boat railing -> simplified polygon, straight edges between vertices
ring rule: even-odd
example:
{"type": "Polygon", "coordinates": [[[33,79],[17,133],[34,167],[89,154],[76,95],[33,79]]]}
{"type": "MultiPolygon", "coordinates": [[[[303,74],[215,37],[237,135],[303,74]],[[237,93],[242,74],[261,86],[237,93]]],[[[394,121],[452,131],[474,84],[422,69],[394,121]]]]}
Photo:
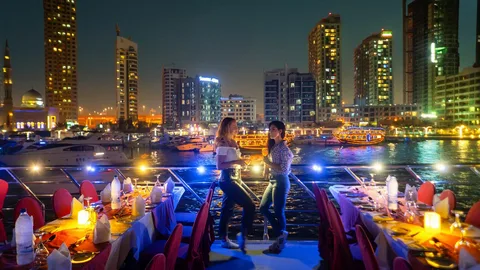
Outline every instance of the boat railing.
{"type": "MultiPolygon", "coordinates": [[[[172,177],[175,183],[184,187],[200,205],[205,200],[193,186],[203,185],[208,186],[214,181],[218,181],[218,174],[212,174],[217,168],[213,165],[202,165],[200,166],[105,166],[86,167],[68,166],[28,167],[16,166],[0,168],[0,178],[10,178],[5,180],[13,185],[17,184],[24,192],[17,192],[15,188],[6,196],[11,202],[15,202],[26,195],[34,198],[40,203],[45,217],[46,212],[52,215],[53,211],[46,208],[45,203],[49,201],[53,195],[53,191],[63,186],[69,190],[78,190],[83,179],[88,179],[88,175],[92,176],[96,173],[103,172],[111,173],[90,180],[95,185],[107,185],[111,180],[114,173],[124,178],[130,177],[134,178],[138,177],[144,179],[138,182],[139,185],[152,184],[156,181],[149,172],[157,171],[165,172],[172,177]],[[186,181],[182,175],[186,171],[192,172],[201,180],[186,181]],[[42,171],[48,171],[52,173],[57,171],[56,176],[42,175],[42,171]],[[45,188],[48,192],[40,192],[40,186],[45,188]]],[[[480,177],[480,164],[474,163],[450,164],[405,164],[385,165],[377,163],[371,165],[359,164],[339,164],[322,166],[317,164],[293,164],[290,176],[291,181],[297,185],[310,199],[315,200],[312,189],[307,186],[314,183],[326,185],[340,184],[349,185],[366,185],[365,179],[362,175],[367,175],[371,172],[398,170],[404,170],[419,184],[425,181],[417,171],[422,170],[433,170],[441,172],[450,169],[467,169],[474,173],[476,177],[480,177]],[[340,182],[328,182],[328,170],[342,171],[351,177],[350,181],[344,179],[340,182]],[[306,173],[314,176],[302,180],[302,173],[306,173]],[[367,170],[367,174],[358,172],[367,170]],[[320,179],[327,179],[326,183],[320,179]]],[[[243,179],[243,186],[255,201],[260,202],[262,197],[257,195],[249,186],[265,182],[257,165],[250,165],[249,171],[243,179]]],[[[316,209],[305,209],[290,209],[285,211],[295,213],[316,213],[316,209]]],[[[287,226],[318,226],[311,222],[302,224],[287,224],[287,226]]],[[[254,226],[264,226],[264,237],[267,236],[267,223],[265,219],[263,223],[254,226]]],[[[3,211],[13,211],[12,203],[6,205],[3,211]]],[[[219,207],[212,203],[212,211],[220,211],[219,207]]],[[[7,222],[14,223],[13,220],[7,222]]]]}

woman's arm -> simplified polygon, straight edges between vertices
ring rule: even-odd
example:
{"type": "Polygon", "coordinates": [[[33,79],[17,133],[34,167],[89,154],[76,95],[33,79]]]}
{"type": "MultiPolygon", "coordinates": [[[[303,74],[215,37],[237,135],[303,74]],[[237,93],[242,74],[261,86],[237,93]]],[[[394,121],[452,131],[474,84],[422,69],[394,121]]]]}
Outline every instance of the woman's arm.
{"type": "Polygon", "coordinates": [[[285,174],[289,173],[291,164],[293,160],[293,154],[287,146],[285,144],[285,147],[281,147],[276,151],[281,151],[280,156],[280,163],[276,163],[270,162],[266,157],[264,160],[267,165],[275,170],[285,174]]]}

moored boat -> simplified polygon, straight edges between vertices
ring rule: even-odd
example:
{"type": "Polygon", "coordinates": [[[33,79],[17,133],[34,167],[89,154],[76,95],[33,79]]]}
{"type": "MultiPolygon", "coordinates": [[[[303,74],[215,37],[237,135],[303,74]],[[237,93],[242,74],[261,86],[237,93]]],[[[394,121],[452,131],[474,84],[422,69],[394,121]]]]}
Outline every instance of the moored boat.
{"type": "Polygon", "coordinates": [[[342,128],[335,132],[334,131],[334,136],[339,142],[343,144],[354,145],[373,145],[378,144],[384,141],[385,137],[385,132],[383,128],[371,127],[349,127],[347,128],[342,128]]]}

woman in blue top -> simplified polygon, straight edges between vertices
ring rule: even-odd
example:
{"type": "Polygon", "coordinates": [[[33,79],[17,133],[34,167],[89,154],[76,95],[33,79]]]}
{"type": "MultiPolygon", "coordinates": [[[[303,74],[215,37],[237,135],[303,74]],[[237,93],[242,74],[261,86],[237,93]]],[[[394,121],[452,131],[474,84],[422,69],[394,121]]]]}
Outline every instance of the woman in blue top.
{"type": "Polygon", "coordinates": [[[284,139],[286,128],[284,123],[280,121],[274,121],[269,124],[268,156],[264,158],[266,168],[270,170],[268,177],[270,182],[263,195],[260,207],[260,212],[263,213],[271,225],[274,232],[278,237],[274,243],[268,248],[272,252],[280,252],[285,246],[288,233],[286,230],[285,208],[287,196],[290,188],[289,174],[293,156],[284,139]],[[269,209],[273,202],[274,214],[269,209]]]}

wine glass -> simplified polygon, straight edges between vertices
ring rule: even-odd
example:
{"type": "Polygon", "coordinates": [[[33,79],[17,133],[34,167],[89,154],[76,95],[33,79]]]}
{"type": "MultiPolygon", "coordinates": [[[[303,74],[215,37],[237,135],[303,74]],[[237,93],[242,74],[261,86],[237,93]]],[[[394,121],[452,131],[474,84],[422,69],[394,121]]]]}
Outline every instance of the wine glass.
{"type": "Polygon", "coordinates": [[[250,160],[251,156],[249,155],[243,155],[243,159],[246,164],[245,169],[244,167],[244,171],[247,171],[248,170],[248,166],[249,166],[251,162],[251,158],[250,160]]]}
{"type": "Polygon", "coordinates": [[[157,174],[155,175],[157,180],[156,181],[155,186],[161,186],[159,179],[160,175],[161,174],[157,174]]]}
{"type": "Polygon", "coordinates": [[[35,250],[34,269],[45,269],[47,265],[47,257],[49,256],[49,252],[47,248],[45,246],[42,238],[43,238],[44,231],[39,231],[35,233],[38,237],[39,240],[37,245],[36,246],[35,250]]]}
{"type": "Polygon", "coordinates": [[[266,148],[262,148],[262,156],[264,157],[268,156],[269,152],[268,154],[268,149],[266,148]]]}
{"type": "Polygon", "coordinates": [[[461,235],[461,239],[456,242],[454,248],[455,248],[455,252],[458,253],[462,247],[466,247],[470,246],[470,242],[469,242],[464,238],[466,233],[466,229],[465,227],[461,227],[460,229],[461,235]]]}
{"type": "Polygon", "coordinates": [[[91,197],[85,197],[84,200],[87,201],[87,208],[91,207],[90,206],[90,200],[93,198],[91,197]]]}
{"type": "Polygon", "coordinates": [[[374,191],[376,187],[376,183],[374,179],[375,174],[370,174],[371,176],[370,186],[371,186],[374,191]]]}
{"type": "Polygon", "coordinates": [[[138,187],[137,183],[139,179],[140,178],[135,178],[133,179],[135,183],[135,187],[134,187],[136,191],[138,188],[138,187]]]}
{"type": "Polygon", "coordinates": [[[408,223],[413,223],[415,219],[415,213],[413,209],[414,207],[414,203],[413,201],[409,201],[405,204],[407,204],[407,209],[404,215],[405,217],[405,221],[408,223]]]}
{"type": "Polygon", "coordinates": [[[461,230],[462,228],[462,224],[460,220],[460,216],[463,215],[463,211],[455,210],[450,211],[455,215],[455,220],[450,227],[450,233],[452,233],[456,230],[461,230]]]}

